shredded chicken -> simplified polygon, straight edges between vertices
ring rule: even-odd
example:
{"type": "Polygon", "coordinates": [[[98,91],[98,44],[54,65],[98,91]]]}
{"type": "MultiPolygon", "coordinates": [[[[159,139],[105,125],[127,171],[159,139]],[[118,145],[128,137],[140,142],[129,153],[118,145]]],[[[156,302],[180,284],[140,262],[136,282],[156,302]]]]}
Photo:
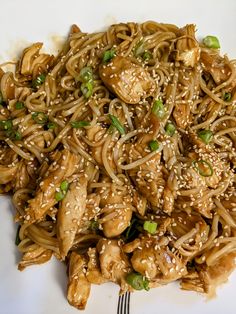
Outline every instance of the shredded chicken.
{"type": "Polygon", "coordinates": [[[42,264],[50,260],[52,256],[52,251],[48,249],[46,249],[36,244],[34,246],[31,250],[27,252],[23,255],[22,259],[18,265],[18,269],[21,271],[25,269],[25,268],[29,266],[38,264],[42,264]]]}

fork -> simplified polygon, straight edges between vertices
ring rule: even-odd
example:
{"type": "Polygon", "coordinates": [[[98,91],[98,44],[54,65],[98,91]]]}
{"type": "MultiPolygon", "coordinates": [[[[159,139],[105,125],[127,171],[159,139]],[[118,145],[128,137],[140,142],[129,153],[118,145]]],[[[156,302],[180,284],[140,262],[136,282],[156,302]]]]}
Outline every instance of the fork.
{"type": "Polygon", "coordinates": [[[117,314],[129,314],[130,312],[130,292],[126,292],[126,293],[119,296],[117,312],[117,314]]]}

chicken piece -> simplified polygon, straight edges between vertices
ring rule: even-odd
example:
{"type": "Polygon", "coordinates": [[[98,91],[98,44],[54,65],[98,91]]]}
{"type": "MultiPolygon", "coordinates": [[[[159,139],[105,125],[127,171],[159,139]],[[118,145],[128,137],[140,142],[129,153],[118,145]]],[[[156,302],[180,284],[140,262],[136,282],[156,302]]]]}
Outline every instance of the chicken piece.
{"type": "MultiPolygon", "coordinates": [[[[158,207],[164,187],[165,182],[162,174],[160,161],[161,155],[158,151],[155,155],[146,162],[128,171],[131,179],[137,187],[140,194],[146,198],[154,207],[158,207]]],[[[136,143],[127,145],[127,153],[130,163],[140,159],[144,157],[149,153],[148,148],[148,144],[151,140],[155,139],[159,131],[160,122],[158,118],[154,114],[150,114],[149,119],[143,123],[147,126],[147,131],[139,135],[136,143]]]]}
{"type": "Polygon", "coordinates": [[[35,167],[37,166],[37,162],[36,161],[32,161],[29,163],[28,164],[25,160],[21,160],[18,164],[18,169],[16,174],[15,179],[13,183],[14,185],[14,189],[17,190],[21,188],[26,188],[30,183],[30,187],[32,190],[35,186],[36,182],[36,173],[35,167]]]}
{"type": "Polygon", "coordinates": [[[188,260],[189,260],[200,250],[204,243],[208,240],[209,228],[205,221],[200,214],[194,212],[189,214],[183,211],[174,211],[171,215],[171,223],[167,227],[168,232],[170,233],[173,238],[173,242],[171,243],[179,252],[181,254],[188,260]]]}
{"type": "Polygon", "coordinates": [[[0,165],[0,174],[1,172],[0,180],[0,184],[6,184],[12,181],[16,175],[18,167],[18,164],[15,165],[10,167],[6,166],[4,166],[0,165]]]}
{"type": "Polygon", "coordinates": [[[131,104],[136,104],[143,98],[145,98],[153,94],[156,88],[156,84],[147,71],[142,67],[132,62],[131,58],[120,56],[115,56],[108,64],[104,64],[100,65],[99,72],[101,78],[103,82],[111,92],[116,94],[120,99],[126,103],[131,104]]]}
{"type": "Polygon", "coordinates": [[[57,235],[59,242],[59,247],[62,259],[65,259],[71,247],[72,247],[75,236],[82,217],[85,211],[86,204],[87,190],[87,180],[85,176],[81,176],[71,183],[64,199],[61,201],[58,213],[57,220],[57,235]]]}
{"type": "Polygon", "coordinates": [[[31,76],[35,78],[40,74],[47,72],[48,72],[49,67],[53,64],[54,58],[54,57],[47,54],[40,54],[40,51],[43,45],[42,43],[38,42],[39,43],[35,43],[29,47],[26,48],[23,52],[23,54],[19,64],[19,71],[21,75],[27,76],[31,76]]]}
{"type": "Polygon", "coordinates": [[[89,257],[88,268],[86,274],[86,276],[89,282],[95,284],[101,284],[106,282],[107,281],[102,275],[99,264],[99,260],[96,248],[89,248],[87,253],[89,257]]]}
{"type": "Polygon", "coordinates": [[[26,219],[28,223],[32,223],[43,218],[47,211],[54,206],[57,202],[55,195],[56,192],[59,187],[61,182],[72,175],[77,169],[76,167],[78,163],[78,158],[76,155],[65,149],[60,153],[60,157],[58,161],[51,164],[45,176],[39,185],[39,188],[37,189],[35,197],[29,201],[28,209],[27,207],[26,211],[26,215],[25,219],[26,219]]]}
{"type": "Polygon", "coordinates": [[[13,76],[14,75],[10,72],[6,72],[1,78],[0,85],[0,89],[2,96],[2,97],[4,101],[8,101],[14,99],[15,97],[15,91],[16,87],[15,86],[15,82],[13,76]]]}
{"type": "Polygon", "coordinates": [[[135,249],[131,258],[131,262],[134,270],[140,273],[148,279],[158,284],[165,284],[169,282],[174,281],[180,278],[188,272],[185,265],[186,263],[182,257],[177,254],[172,252],[166,245],[162,246],[158,245],[158,241],[154,239],[149,239],[143,238],[141,243],[137,249],[135,249]],[[151,244],[147,242],[154,242],[151,244]]]}
{"type": "Polygon", "coordinates": [[[127,184],[122,190],[116,190],[118,187],[113,183],[109,177],[106,177],[101,181],[105,183],[110,183],[109,187],[98,188],[96,192],[100,194],[101,198],[100,204],[102,216],[99,221],[102,225],[104,235],[109,238],[114,237],[119,235],[129,226],[132,216],[132,191],[131,187],[127,184]]]}
{"type": "Polygon", "coordinates": [[[24,253],[22,259],[18,265],[18,269],[21,271],[25,269],[27,267],[31,265],[41,264],[45,263],[51,259],[52,255],[52,251],[48,249],[46,249],[36,244],[34,244],[33,248],[30,248],[28,252],[24,253]]]}
{"type": "Polygon", "coordinates": [[[176,45],[177,53],[176,60],[182,61],[186,67],[193,67],[197,65],[200,57],[200,50],[199,45],[195,37],[195,25],[191,24],[189,24],[184,27],[180,29],[178,33],[179,37],[180,38],[176,41],[176,45]]]}
{"type": "Polygon", "coordinates": [[[230,67],[229,66],[226,57],[222,58],[218,53],[218,52],[213,49],[202,49],[201,54],[200,61],[202,65],[204,70],[208,73],[210,73],[216,84],[220,84],[226,81],[229,77],[231,73],[230,67]]]}
{"type": "Polygon", "coordinates": [[[185,103],[178,103],[177,105],[176,103],[173,112],[173,116],[175,120],[177,126],[182,129],[186,129],[189,124],[190,120],[190,105],[185,103]]]}
{"type": "Polygon", "coordinates": [[[87,265],[86,261],[84,257],[74,252],[72,252],[70,256],[69,265],[69,277],[67,293],[67,298],[69,303],[76,308],[81,310],[85,309],[88,297],[89,297],[91,286],[90,282],[88,280],[85,275],[86,271],[86,265],[87,265]]]}
{"type": "Polygon", "coordinates": [[[131,271],[131,268],[127,256],[123,252],[121,247],[119,244],[118,240],[109,240],[104,238],[100,239],[97,245],[97,250],[99,254],[99,258],[101,270],[103,277],[110,281],[117,283],[121,286],[121,291],[127,291],[128,286],[125,280],[126,275],[131,271]]]}

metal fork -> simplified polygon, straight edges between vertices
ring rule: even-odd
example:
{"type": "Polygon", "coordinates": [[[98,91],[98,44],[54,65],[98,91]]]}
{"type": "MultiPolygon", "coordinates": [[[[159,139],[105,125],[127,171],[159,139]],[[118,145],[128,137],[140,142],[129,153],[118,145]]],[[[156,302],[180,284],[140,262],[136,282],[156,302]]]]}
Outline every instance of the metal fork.
{"type": "Polygon", "coordinates": [[[117,312],[117,314],[130,314],[130,292],[126,292],[126,293],[119,296],[117,312]]]}

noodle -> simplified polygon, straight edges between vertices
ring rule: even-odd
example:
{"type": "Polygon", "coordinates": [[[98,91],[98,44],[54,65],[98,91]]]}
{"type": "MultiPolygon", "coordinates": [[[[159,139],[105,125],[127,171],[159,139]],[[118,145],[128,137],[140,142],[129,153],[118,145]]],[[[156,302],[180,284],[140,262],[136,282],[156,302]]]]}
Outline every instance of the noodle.
{"type": "Polygon", "coordinates": [[[0,193],[5,194],[11,193],[16,211],[15,221],[19,223],[16,243],[23,257],[17,268],[22,271],[27,266],[48,262],[53,255],[67,264],[69,277],[67,297],[70,304],[84,310],[92,283],[99,284],[108,281],[118,284],[121,288],[121,293],[148,288],[179,280],[183,289],[209,294],[228,277],[234,268],[236,253],[236,109],[236,62],[220,56],[218,39],[211,36],[198,43],[195,35],[195,26],[190,24],[180,28],[174,25],[148,21],[142,24],[134,23],[122,23],[113,25],[103,32],[88,34],[73,25],[64,46],[57,56],[41,53],[42,43],[36,43],[24,50],[18,62],[7,62],[0,65],[0,193]],[[14,72],[3,72],[4,65],[14,64],[14,72]]]}

